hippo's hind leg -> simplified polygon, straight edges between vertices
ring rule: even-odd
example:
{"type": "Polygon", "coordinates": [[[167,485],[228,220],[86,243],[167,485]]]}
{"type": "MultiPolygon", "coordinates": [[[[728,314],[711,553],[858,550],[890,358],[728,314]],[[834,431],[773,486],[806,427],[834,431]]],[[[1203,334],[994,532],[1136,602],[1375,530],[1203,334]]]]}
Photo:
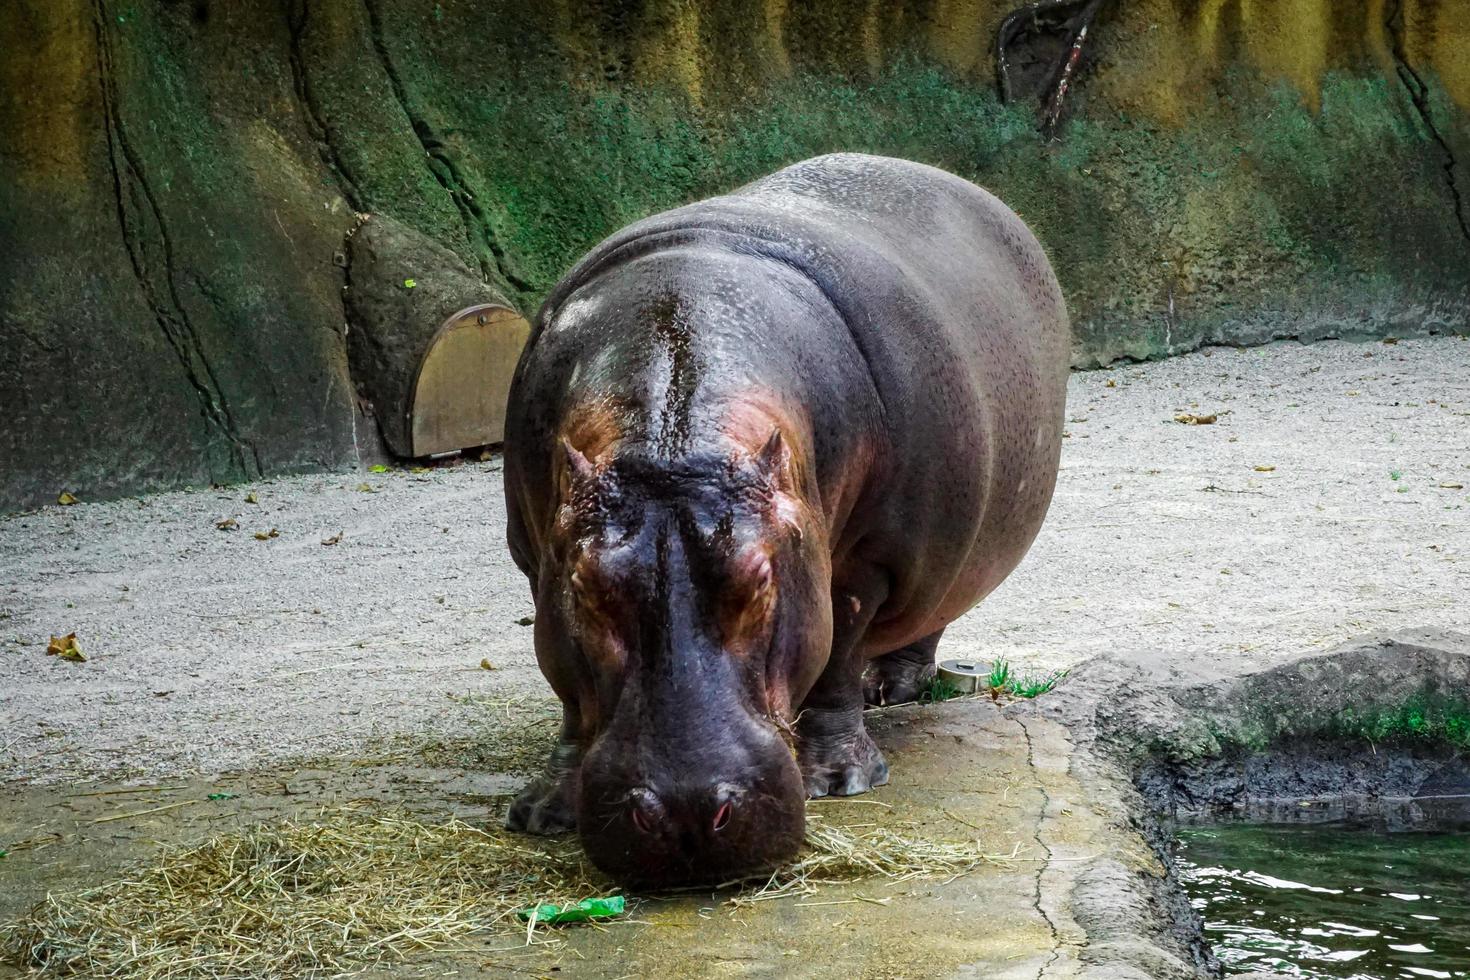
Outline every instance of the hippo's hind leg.
{"type": "Polygon", "coordinates": [[[888,782],[888,767],[879,749],[866,731],[863,720],[863,662],[859,653],[859,642],[886,594],[886,578],[877,574],[868,588],[834,590],[833,648],[827,664],[801,706],[797,721],[798,757],[808,795],[814,798],[830,795],[855,795],[888,782]]]}
{"type": "Polygon", "coordinates": [[[916,701],[929,687],[936,676],[935,651],[943,633],[942,629],[907,646],[877,658],[868,664],[863,675],[864,700],[867,706],[873,707],[906,703],[916,701]]]}
{"type": "Polygon", "coordinates": [[[507,829],[541,835],[552,835],[576,830],[576,793],[579,782],[579,772],[583,750],[579,744],[567,738],[565,734],[553,749],[545,769],[512,802],[505,819],[507,829]]]}

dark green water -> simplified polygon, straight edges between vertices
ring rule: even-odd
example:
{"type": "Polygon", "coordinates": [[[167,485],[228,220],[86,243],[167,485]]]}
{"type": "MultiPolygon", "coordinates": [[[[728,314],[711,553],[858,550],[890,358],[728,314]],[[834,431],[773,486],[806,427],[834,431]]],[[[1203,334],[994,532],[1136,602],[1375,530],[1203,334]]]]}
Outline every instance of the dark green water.
{"type": "Polygon", "coordinates": [[[1273,972],[1313,980],[1400,980],[1470,978],[1470,833],[1390,833],[1319,826],[1242,824],[1188,829],[1180,833],[1181,871],[1193,905],[1206,920],[1206,936],[1231,976],[1273,972]]]}

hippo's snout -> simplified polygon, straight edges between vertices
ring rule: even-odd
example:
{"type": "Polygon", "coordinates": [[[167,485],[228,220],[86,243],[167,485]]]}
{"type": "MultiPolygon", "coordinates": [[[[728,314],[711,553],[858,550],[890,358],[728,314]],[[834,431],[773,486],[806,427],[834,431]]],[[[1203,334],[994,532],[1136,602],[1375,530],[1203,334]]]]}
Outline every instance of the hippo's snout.
{"type": "Polygon", "coordinates": [[[804,791],[796,764],[782,743],[780,753],[757,760],[745,756],[739,777],[708,778],[687,767],[630,773],[615,764],[600,766],[595,752],[584,769],[579,826],[584,846],[596,866],[621,881],[655,887],[720,883],[769,869],[798,852],[804,835],[804,791]]]}

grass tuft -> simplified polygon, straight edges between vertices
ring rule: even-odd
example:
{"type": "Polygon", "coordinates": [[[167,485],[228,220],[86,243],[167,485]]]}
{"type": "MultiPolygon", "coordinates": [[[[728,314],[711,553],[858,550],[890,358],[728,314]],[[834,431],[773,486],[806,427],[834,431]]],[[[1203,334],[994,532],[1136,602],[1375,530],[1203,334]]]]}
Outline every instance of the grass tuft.
{"type": "Polygon", "coordinates": [[[920,694],[917,701],[922,704],[932,704],[953,699],[965,693],[947,679],[936,675],[931,679],[926,687],[920,694]]]}
{"type": "Polygon", "coordinates": [[[1043,675],[1034,676],[1030,675],[1020,676],[1012,678],[1008,689],[1011,694],[1017,697],[1030,699],[1049,692],[1053,690],[1059,682],[1067,676],[1068,670],[1056,670],[1043,675]]]}
{"type": "Polygon", "coordinates": [[[1006,693],[1011,681],[1010,666],[1007,660],[998,657],[993,663],[987,682],[989,690],[993,693],[1006,693]]]}
{"type": "Polygon", "coordinates": [[[1002,695],[1030,699],[1049,692],[1068,674],[1067,670],[1055,670],[1041,675],[1023,674],[1012,670],[1010,664],[1003,658],[998,658],[993,663],[987,682],[991,696],[997,698],[1002,695]]]}

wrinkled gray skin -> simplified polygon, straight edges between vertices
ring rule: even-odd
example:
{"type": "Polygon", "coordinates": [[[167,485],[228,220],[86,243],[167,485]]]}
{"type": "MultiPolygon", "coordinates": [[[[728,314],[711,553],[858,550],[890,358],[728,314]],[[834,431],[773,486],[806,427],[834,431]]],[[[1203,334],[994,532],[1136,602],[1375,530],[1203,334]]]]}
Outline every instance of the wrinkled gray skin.
{"type": "Polygon", "coordinates": [[[578,829],[588,853],[603,870],[628,881],[659,885],[728,879],[778,863],[801,845],[805,795],[856,794],[887,781],[887,765],[863,727],[863,705],[913,699],[931,674],[942,629],[993,589],[1017,564],[1038,532],[1052,495],[1058,464],[1069,342],[1064,302],[1043,250],[1019,218],[990,194],[944,171],[904,161],[843,153],[807,160],[729,194],[654,216],[622,230],[592,250],[555,289],[540,312],[510,393],[505,472],[511,552],[535,593],[537,661],[566,708],[561,738],[548,769],[512,805],[507,825],[537,833],[578,829]]]}

